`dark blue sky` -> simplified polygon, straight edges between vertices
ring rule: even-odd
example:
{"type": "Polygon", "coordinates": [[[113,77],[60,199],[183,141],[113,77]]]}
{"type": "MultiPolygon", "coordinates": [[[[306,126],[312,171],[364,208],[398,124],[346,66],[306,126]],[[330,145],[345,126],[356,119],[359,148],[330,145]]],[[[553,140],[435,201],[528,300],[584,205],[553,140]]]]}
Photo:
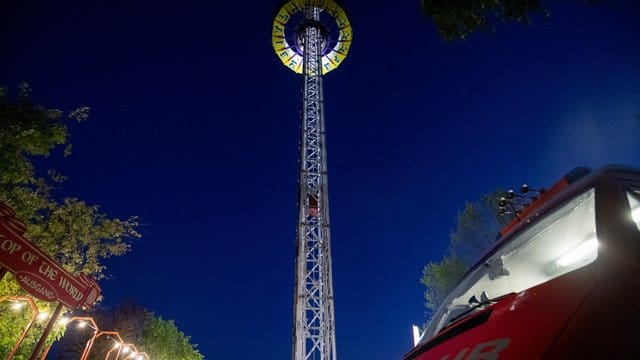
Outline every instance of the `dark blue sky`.
{"type": "MultiPolygon", "coordinates": [[[[110,279],[101,282],[106,307],[128,296],[166,318],[172,318],[209,359],[287,359],[290,352],[295,248],[298,136],[301,78],[281,65],[271,48],[270,33],[276,0],[243,4],[228,2],[137,3],[105,1],[64,3],[11,1],[0,4],[0,82],[14,87],[22,80],[31,83],[36,101],[68,110],[83,104],[92,108],[90,121],[72,127],[73,156],[64,160],[57,155],[41,163],[43,168],[56,167],[70,177],[60,195],[74,195],[117,217],[141,216],[143,237],[128,255],[107,262],[110,279]]],[[[439,259],[446,248],[456,213],[466,201],[498,187],[516,187],[523,182],[546,187],[575,166],[617,163],[640,166],[640,93],[640,29],[637,21],[638,1],[604,1],[592,7],[576,2],[549,6],[552,16],[547,20],[535,17],[533,26],[499,25],[496,33],[475,33],[466,42],[446,43],[439,39],[432,24],[422,17],[418,0],[397,3],[349,0],[344,2],[354,30],[354,41],[347,61],[325,79],[338,354],[342,360],[397,359],[411,347],[411,324],[424,321],[423,288],[418,282],[425,262],[439,259]]]]}

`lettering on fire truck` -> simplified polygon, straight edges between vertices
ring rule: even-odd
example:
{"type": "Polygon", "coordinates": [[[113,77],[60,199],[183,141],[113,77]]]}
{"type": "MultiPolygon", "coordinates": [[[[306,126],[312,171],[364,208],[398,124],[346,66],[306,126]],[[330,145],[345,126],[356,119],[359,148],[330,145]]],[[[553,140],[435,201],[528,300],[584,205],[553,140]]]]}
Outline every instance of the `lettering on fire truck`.
{"type": "Polygon", "coordinates": [[[510,338],[502,338],[478,344],[472,349],[468,347],[461,349],[452,359],[451,355],[446,355],[439,360],[494,360],[499,358],[499,353],[507,348],[510,342],[510,338]]]}

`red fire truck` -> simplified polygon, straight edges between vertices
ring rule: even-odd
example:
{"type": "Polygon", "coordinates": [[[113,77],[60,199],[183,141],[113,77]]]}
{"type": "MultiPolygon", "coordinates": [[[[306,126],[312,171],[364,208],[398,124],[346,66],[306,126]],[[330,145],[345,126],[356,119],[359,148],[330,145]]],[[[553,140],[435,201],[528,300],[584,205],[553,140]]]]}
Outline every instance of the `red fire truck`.
{"type": "Polygon", "coordinates": [[[449,294],[430,322],[417,346],[404,356],[404,360],[551,359],[640,359],[640,169],[609,166],[595,171],[579,168],[571,172],[529,204],[501,233],[498,242],[463,277],[449,294]]]}

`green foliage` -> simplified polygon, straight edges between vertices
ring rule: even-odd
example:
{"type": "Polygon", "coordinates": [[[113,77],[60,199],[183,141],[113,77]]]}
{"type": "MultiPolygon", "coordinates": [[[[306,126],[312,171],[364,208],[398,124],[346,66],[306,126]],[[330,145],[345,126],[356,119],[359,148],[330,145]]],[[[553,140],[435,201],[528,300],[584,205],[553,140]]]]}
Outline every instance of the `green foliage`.
{"type": "Polygon", "coordinates": [[[33,155],[48,156],[54,148],[67,144],[68,138],[67,121],[74,119],[78,121],[87,120],[89,110],[86,106],[69,112],[68,117],[60,110],[33,104],[30,97],[31,91],[27,84],[22,83],[19,88],[17,99],[9,99],[6,88],[0,91],[0,162],[0,200],[10,205],[17,212],[17,217],[27,224],[26,236],[41,249],[50,255],[67,270],[75,274],[82,273],[93,276],[99,279],[104,277],[104,266],[102,260],[111,256],[125,254],[130,248],[128,240],[139,237],[136,230],[138,223],[134,216],[126,220],[112,219],[101,213],[97,206],[91,206],[76,198],[67,198],[60,201],[54,198],[52,183],[64,182],[64,176],[52,170],[48,171],[48,179],[38,176],[31,161],[33,155]]]}
{"type": "Polygon", "coordinates": [[[511,219],[510,216],[498,216],[498,201],[504,192],[498,189],[493,192],[485,195],[478,201],[466,203],[464,209],[457,214],[455,230],[450,234],[450,245],[442,260],[435,262],[430,262],[424,267],[421,282],[425,287],[425,305],[430,314],[434,313],[455,285],[464,274],[484,253],[487,249],[491,247],[500,231],[511,219]]]}
{"type": "Polygon", "coordinates": [[[498,201],[504,193],[500,188],[491,193],[483,195],[479,201],[471,202],[466,202],[463,210],[457,214],[456,224],[456,228],[450,235],[450,252],[461,259],[467,266],[471,266],[494,242],[500,231],[511,220],[512,216],[502,216],[498,215],[499,208],[498,201]]]}
{"type": "Polygon", "coordinates": [[[130,245],[126,242],[127,238],[138,237],[136,230],[137,222],[135,217],[125,221],[117,219],[110,219],[98,211],[98,206],[90,206],[75,198],[65,198],[63,202],[46,208],[46,216],[39,217],[36,221],[32,221],[29,231],[29,237],[41,247],[54,256],[55,260],[72,273],[84,273],[99,278],[105,277],[103,273],[105,267],[100,260],[116,255],[122,255],[129,251],[130,245]]]}
{"type": "Polygon", "coordinates": [[[165,320],[159,316],[155,316],[145,325],[141,338],[141,348],[145,350],[153,359],[164,360],[172,360],[176,359],[183,360],[200,360],[204,357],[197,351],[197,345],[190,344],[190,337],[186,335],[177,328],[173,320],[165,320]]]}
{"type": "MultiPolygon", "coordinates": [[[[48,156],[58,147],[66,146],[63,153],[68,156],[70,152],[68,125],[70,121],[82,121],[88,118],[89,108],[81,107],[66,114],[61,110],[34,104],[31,99],[31,90],[25,82],[18,86],[17,95],[12,99],[6,87],[0,87],[0,200],[13,208],[18,218],[27,224],[25,236],[72,274],[84,273],[99,279],[104,277],[105,267],[103,263],[105,258],[124,254],[130,250],[129,241],[140,236],[136,230],[138,223],[135,217],[124,220],[110,218],[100,212],[98,206],[90,205],[76,198],[57,199],[54,195],[54,185],[58,186],[66,178],[52,169],[47,172],[44,178],[31,162],[34,156],[48,156]]],[[[3,311],[0,315],[0,359],[5,351],[13,346],[5,346],[15,334],[19,334],[25,324],[3,311]]],[[[27,295],[19,287],[12,276],[8,274],[0,283],[0,295],[27,295]]],[[[36,343],[45,322],[36,322],[20,350],[30,352],[36,343]]],[[[38,309],[52,314],[56,304],[37,301],[38,309]]],[[[49,338],[49,343],[64,333],[64,328],[57,328],[49,338]]]]}
{"type": "MultiPolygon", "coordinates": [[[[15,303],[14,301],[6,300],[0,303],[0,359],[5,359],[13,347],[16,341],[27,324],[32,313],[32,311],[26,302],[19,302],[25,305],[18,310],[11,309],[11,305],[15,303]]],[[[26,336],[14,359],[19,360],[28,359],[36,345],[49,318],[45,319],[36,319],[26,336]]],[[[0,298],[7,296],[12,296],[17,294],[24,295],[18,284],[11,274],[7,274],[0,282],[0,298]]],[[[52,303],[35,300],[36,307],[40,313],[53,314],[57,303],[52,303]]],[[[53,329],[45,344],[46,347],[62,336],[64,332],[63,328],[58,327],[53,329]]]]}
{"type": "Polygon", "coordinates": [[[470,34],[478,30],[491,31],[495,28],[492,24],[495,20],[525,23],[530,23],[529,14],[536,11],[547,13],[538,0],[422,0],[422,7],[425,15],[432,19],[442,38],[446,40],[463,40],[470,34]]]}
{"type": "Polygon", "coordinates": [[[0,154],[0,184],[25,183],[33,181],[35,175],[33,167],[28,157],[34,155],[48,156],[53,148],[66,143],[68,139],[68,132],[66,120],[73,119],[80,121],[85,120],[89,113],[89,108],[81,107],[72,111],[66,118],[61,110],[33,104],[31,100],[31,90],[26,82],[19,85],[17,99],[13,100],[8,97],[7,87],[0,88],[0,143],[2,150],[0,154]]]}
{"type": "MultiPolygon", "coordinates": [[[[146,310],[139,305],[131,301],[125,301],[111,309],[98,308],[86,313],[75,314],[79,316],[89,316],[93,317],[101,330],[117,331],[126,343],[131,343],[141,352],[145,352],[152,360],[200,360],[204,358],[198,351],[196,345],[190,343],[190,337],[186,335],[177,328],[173,320],[166,320],[146,310]]],[[[62,340],[64,355],[72,357],[79,357],[87,340],[87,334],[79,331],[70,332],[62,340]]],[[[89,359],[102,360],[108,351],[113,348],[114,341],[106,338],[96,342],[90,354],[89,359]]]]}
{"type": "Polygon", "coordinates": [[[426,289],[424,294],[427,308],[432,312],[435,312],[454,285],[467,269],[466,264],[459,258],[455,256],[445,256],[440,262],[430,262],[423,268],[423,275],[420,282],[425,285],[426,289]]]}

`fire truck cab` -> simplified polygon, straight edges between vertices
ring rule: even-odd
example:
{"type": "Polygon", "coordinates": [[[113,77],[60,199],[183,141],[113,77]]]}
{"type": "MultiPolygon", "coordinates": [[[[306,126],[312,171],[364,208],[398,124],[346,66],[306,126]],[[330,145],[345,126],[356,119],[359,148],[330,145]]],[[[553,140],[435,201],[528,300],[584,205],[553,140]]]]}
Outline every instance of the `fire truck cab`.
{"type": "Polygon", "coordinates": [[[468,271],[449,294],[428,325],[419,343],[405,356],[403,360],[552,359],[600,359],[627,358],[640,359],[640,169],[610,166],[595,171],[579,168],[569,173],[532,203],[502,231],[495,245],[468,271]]]}

